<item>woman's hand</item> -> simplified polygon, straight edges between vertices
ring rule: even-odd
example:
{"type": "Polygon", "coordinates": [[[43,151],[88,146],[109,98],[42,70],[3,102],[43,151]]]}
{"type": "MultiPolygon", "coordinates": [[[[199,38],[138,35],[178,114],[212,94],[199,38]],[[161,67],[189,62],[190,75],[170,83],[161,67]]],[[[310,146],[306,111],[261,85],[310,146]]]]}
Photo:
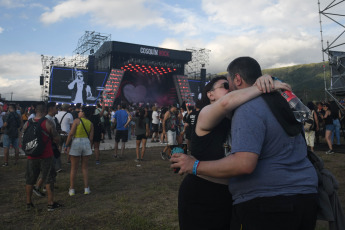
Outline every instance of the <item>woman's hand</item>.
{"type": "Polygon", "coordinates": [[[269,75],[266,74],[258,78],[254,84],[254,85],[258,87],[258,89],[264,93],[270,93],[274,87],[274,83],[272,77],[269,75]]]}
{"type": "Polygon", "coordinates": [[[287,90],[290,91],[292,90],[290,85],[286,83],[282,82],[278,80],[273,80],[271,76],[266,74],[258,78],[254,84],[255,85],[259,88],[258,89],[264,93],[269,93],[273,91],[281,90],[283,91],[287,90]]]}
{"type": "Polygon", "coordinates": [[[285,91],[285,90],[290,91],[292,91],[291,86],[289,84],[282,82],[278,80],[274,80],[274,87],[275,85],[274,90],[276,91],[280,90],[285,91]]]}

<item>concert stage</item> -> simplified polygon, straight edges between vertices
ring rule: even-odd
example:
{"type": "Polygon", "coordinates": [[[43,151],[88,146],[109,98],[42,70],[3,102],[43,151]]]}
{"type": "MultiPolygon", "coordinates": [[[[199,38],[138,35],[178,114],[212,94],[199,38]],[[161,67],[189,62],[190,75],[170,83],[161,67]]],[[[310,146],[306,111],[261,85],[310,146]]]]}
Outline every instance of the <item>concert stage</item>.
{"type": "Polygon", "coordinates": [[[53,101],[67,103],[79,103],[93,105],[98,102],[102,97],[108,106],[113,106],[122,102],[133,103],[157,103],[160,105],[168,105],[174,103],[182,103],[184,100],[188,104],[193,104],[195,99],[193,96],[198,94],[198,82],[192,81],[193,93],[188,80],[184,73],[185,66],[192,58],[192,53],[188,51],[182,51],[114,41],[106,41],[95,53],[89,56],[87,69],[83,69],[67,68],[59,66],[52,66],[51,71],[49,93],[49,101],[53,101]]]}

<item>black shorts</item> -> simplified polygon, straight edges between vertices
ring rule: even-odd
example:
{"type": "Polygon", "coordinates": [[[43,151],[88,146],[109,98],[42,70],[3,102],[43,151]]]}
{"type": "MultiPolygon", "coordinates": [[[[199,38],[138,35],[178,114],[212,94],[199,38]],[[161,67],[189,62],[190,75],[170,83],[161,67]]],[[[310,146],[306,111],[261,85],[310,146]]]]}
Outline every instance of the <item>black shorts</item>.
{"type": "Polygon", "coordinates": [[[152,131],[154,132],[158,132],[158,124],[152,124],[152,131]]]}
{"type": "Polygon", "coordinates": [[[123,142],[127,142],[128,140],[128,130],[116,130],[115,138],[115,142],[120,142],[121,139],[122,141],[123,142]]]}
{"type": "Polygon", "coordinates": [[[100,128],[94,128],[94,133],[93,142],[100,142],[101,140],[101,134],[102,132],[100,128]]]}
{"type": "Polygon", "coordinates": [[[41,172],[41,177],[43,181],[43,185],[48,184],[54,183],[55,181],[56,174],[55,169],[53,165],[53,159],[51,156],[50,158],[38,159],[28,159],[27,161],[26,176],[26,184],[29,185],[35,185],[40,174],[41,172]]]}
{"type": "Polygon", "coordinates": [[[136,141],[137,140],[147,139],[147,138],[146,134],[140,134],[142,135],[137,135],[136,137],[136,141]]]}

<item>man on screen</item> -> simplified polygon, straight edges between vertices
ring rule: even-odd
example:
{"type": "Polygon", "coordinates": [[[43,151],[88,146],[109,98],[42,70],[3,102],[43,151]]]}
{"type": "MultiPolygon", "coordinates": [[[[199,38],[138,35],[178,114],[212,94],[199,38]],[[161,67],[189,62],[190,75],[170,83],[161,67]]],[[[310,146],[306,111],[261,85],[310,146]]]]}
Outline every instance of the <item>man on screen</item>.
{"type": "Polygon", "coordinates": [[[84,81],[84,77],[82,72],[75,69],[75,77],[73,81],[68,85],[68,89],[71,90],[72,90],[72,97],[71,99],[73,103],[78,103],[85,104],[86,102],[86,98],[91,97],[92,97],[91,87],[85,83],[87,82],[84,81]]]}

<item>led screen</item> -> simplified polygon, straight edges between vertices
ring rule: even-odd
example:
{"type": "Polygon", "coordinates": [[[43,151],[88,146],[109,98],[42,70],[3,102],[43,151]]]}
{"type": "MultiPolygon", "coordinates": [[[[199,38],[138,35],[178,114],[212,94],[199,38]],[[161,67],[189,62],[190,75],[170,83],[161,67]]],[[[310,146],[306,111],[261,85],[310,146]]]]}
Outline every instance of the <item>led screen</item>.
{"type": "Polygon", "coordinates": [[[50,84],[49,101],[52,101],[64,103],[79,103],[92,105],[96,104],[101,97],[101,94],[108,76],[108,72],[97,72],[89,73],[88,70],[83,69],[79,69],[58,67],[52,67],[51,73],[50,84]]]}
{"type": "Polygon", "coordinates": [[[172,74],[159,75],[146,75],[140,72],[132,72],[126,71],[122,80],[120,88],[117,93],[116,96],[115,104],[119,104],[122,102],[126,102],[131,104],[148,103],[152,104],[157,103],[160,105],[169,105],[177,101],[177,96],[176,91],[172,77],[172,74]]]}

